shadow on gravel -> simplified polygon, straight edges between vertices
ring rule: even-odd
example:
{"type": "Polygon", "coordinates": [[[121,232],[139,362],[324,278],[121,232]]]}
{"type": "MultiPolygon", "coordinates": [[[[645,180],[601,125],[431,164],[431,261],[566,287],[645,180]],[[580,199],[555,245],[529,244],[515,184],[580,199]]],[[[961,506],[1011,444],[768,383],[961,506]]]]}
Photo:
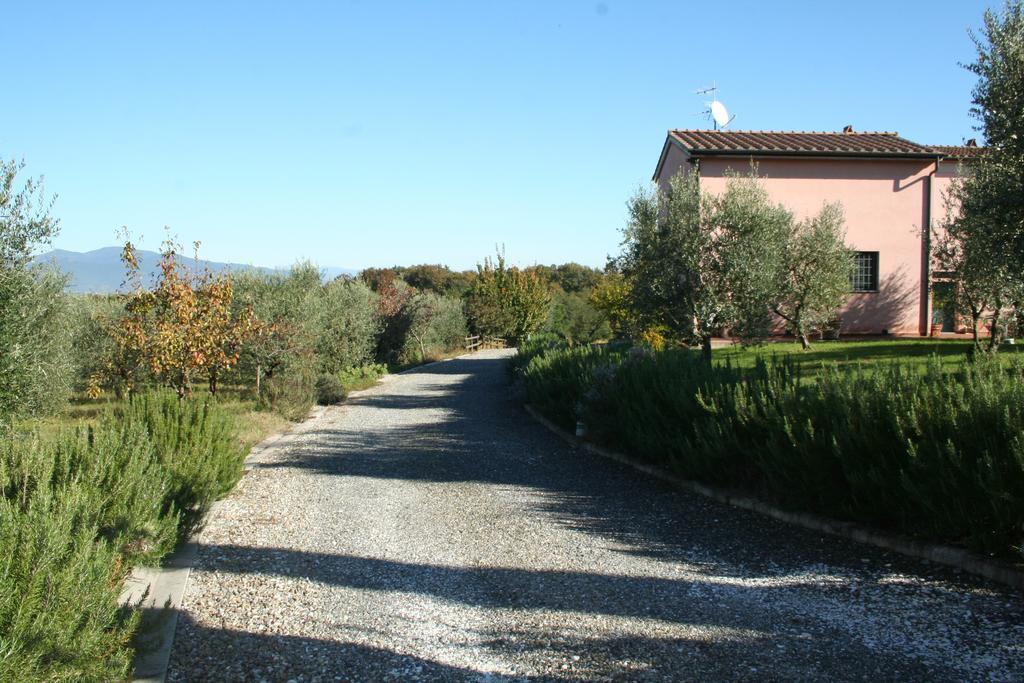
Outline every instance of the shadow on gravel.
{"type": "MultiPolygon", "coordinates": [[[[821,576],[774,577],[772,585],[744,585],[730,579],[703,579],[691,581],[644,576],[631,576],[574,571],[538,570],[498,567],[470,567],[401,562],[374,558],[270,548],[223,545],[204,545],[204,556],[214,559],[217,572],[272,575],[362,590],[419,594],[480,608],[559,611],[658,620],[684,624],[754,630],[776,628],[778,624],[757,624],[756,616],[741,609],[752,597],[742,593],[760,593],[768,600],[772,591],[814,586],[820,587],[821,576]]],[[[833,588],[841,592],[846,585],[839,581],[833,588]]]]}
{"type": "MultiPolygon", "coordinates": [[[[992,629],[1024,623],[1020,598],[1000,589],[974,590],[981,582],[866,546],[805,531],[679,490],[618,463],[572,449],[529,419],[512,400],[502,359],[461,359],[421,368],[409,375],[439,376],[436,382],[394,384],[358,397],[342,410],[353,414],[320,431],[300,449],[260,468],[299,468],[331,476],[431,482],[477,482],[495,485],[495,495],[509,495],[559,525],[590,535],[619,552],[680,565],[679,577],[602,573],[598,566],[579,571],[453,566],[240,545],[206,545],[201,552],[210,571],[302,578],[329,585],[402,596],[421,595],[501,613],[514,610],[507,630],[476,634],[497,654],[536,653],[537,661],[564,661],[564,675],[535,678],[520,674],[515,680],[589,680],[588,672],[614,672],[611,680],[675,680],[692,678],[694,670],[722,672],[717,678],[758,678],[760,672],[789,672],[781,677],[911,680],[962,676],[919,658],[914,641],[941,619],[949,648],[990,674],[1006,674],[1000,666],[1015,656],[988,641],[992,629]],[[551,611],[577,614],[580,620],[608,618],[643,620],[643,634],[618,633],[608,638],[585,638],[585,632],[553,632],[542,617],[551,611]],[[691,639],[659,637],[660,622],[691,627],[705,635],[691,639]],[[379,411],[422,411],[381,425],[379,411]],[[848,631],[850,620],[861,622],[870,642],[848,631]],[[915,584],[921,578],[946,580],[951,583],[915,584]],[[900,572],[915,578],[900,585],[900,572]],[[889,640],[884,657],[876,648],[889,640]]],[[[196,642],[221,643],[227,656],[216,680],[258,679],[287,680],[292,672],[326,671],[358,679],[507,680],[390,651],[340,642],[242,632],[185,622],[181,648],[196,642]],[[268,674],[250,673],[264,666],[281,667],[268,674]]],[[[185,668],[189,652],[176,649],[174,658],[185,668]]]]}
{"type": "Polygon", "coordinates": [[[414,389],[392,384],[383,392],[356,397],[343,410],[371,407],[377,410],[424,411],[402,426],[378,428],[355,419],[342,421],[341,426],[307,433],[316,437],[316,445],[260,467],[303,468],[329,475],[431,482],[477,482],[536,491],[532,506],[560,525],[614,542],[625,553],[663,560],[687,562],[717,576],[774,576],[820,570],[824,564],[837,574],[855,573],[861,579],[871,572],[876,580],[898,572],[980,586],[986,584],[909,558],[798,528],[682,491],[624,465],[570,447],[532,421],[512,399],[504,359],[459,359],[427,366],[405,375],[454,376],[455,382],[417,383],[414,389]]]}
{"type": "Polygon", "coordinates": [[[339,676],[345,680],[374,681],[389,680],[431,680],[440,681],[479,680],[483,672],[449,665],[395,652],[388,649],[324,639],[267,633],[255,633],[203,626],[194,621],[186,612],[180,615],[178,629],[189,636],[189,642],[223,643],[226,657],[214,664],[209,662],[190,662],[190,653],[176,649],[167,680],[197,682],[310,680],[310,676],[320,675],[339,676]]]}

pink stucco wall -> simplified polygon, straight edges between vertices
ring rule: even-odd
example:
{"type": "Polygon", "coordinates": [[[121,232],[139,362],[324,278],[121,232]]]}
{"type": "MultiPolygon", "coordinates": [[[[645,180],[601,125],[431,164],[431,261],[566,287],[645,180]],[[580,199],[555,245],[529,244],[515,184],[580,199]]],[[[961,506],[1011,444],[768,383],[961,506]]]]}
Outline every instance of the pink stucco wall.
{"type": "MultiPolygon", "coordinates": [[[[778,158],[757,159],[757,170],[771,196],[801,218],[816,214],[825,203],[838,202],[844,209],[848,244],[857,251],[879,251],[879,288],[877,292],[852,294],[841,314],[844,332],[858,334],[922,335],[927,334],[930,320],[929,299],[926,283],[927,270],[922,236],[927,225],[930,203],[932,220],[939,220],[944,214],[941,193],[956,169],[945,169],[929,193],[930,176],[934,175],[935,163],[929,160],[778,158]]],[[[718,194],[725,188],[727,169],[746,174],[750,169],[750,159],[706,157],[699,160],[702,188],[718,194]]],[[[690,168],[684,151],[671,144],[657,178],[662,183],[681,168],[690,168]]]]}

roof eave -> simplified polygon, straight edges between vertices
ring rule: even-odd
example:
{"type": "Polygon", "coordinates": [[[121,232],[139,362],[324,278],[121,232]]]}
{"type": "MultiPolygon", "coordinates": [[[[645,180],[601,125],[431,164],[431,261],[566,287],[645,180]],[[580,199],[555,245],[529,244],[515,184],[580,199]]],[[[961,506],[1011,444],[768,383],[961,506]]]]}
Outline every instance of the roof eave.
{"type": "Polygon", "coordinates": [[[677,139],[670,132],[667,137],[665,142],[654,173],[652,177],[652,181],[656,182],[660,176],[666,159],[668,154],[670,144],[674,145],[683,151],[684,153],[689,154],[689,150],[677,139]]]}
{"type": "Polygon", "coordinates": [[[842,159],[856,158],[869,159],[899,160],[904,159],[941,159],[944,155],[936,153],[921,153],[915,152],[897,153],[824,151],[798,150],[789,151],[785,150],[766,151],[762,150],[717,150],[686,148],[687,153],[693,157],[772,158],[810,158],[821,159],[825,158],[842,159]]]}

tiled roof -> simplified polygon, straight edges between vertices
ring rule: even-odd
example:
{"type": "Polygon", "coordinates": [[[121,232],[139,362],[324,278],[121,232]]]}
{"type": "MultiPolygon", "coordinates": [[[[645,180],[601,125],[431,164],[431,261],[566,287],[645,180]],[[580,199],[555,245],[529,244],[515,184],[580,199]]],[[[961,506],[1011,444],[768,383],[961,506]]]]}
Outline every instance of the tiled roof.
{"type": "Polygon", "coordinates": [[[669,130],[669,136],[695,156],[723,154],[738,155],[806,155],[906,157],[933,157],[941,153],[932,147],[926,147],[905,139],[893,132],[799,132],[753,131],[669,130]]]}
{"type": "Polygon", "coordinates": [[[964,160],[978,158],[984,154],[986,148],[975,145],[955,146],[934,145],[930,148],[947,158],[964,160]]]}

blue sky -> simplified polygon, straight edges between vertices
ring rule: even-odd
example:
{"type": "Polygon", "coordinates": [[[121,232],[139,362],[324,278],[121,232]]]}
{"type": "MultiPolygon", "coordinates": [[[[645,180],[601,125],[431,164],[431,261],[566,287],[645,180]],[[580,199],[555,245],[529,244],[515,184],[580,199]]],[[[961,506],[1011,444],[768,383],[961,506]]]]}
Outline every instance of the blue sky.
{"type": "Polygon", "coordinates": [[[63,228],[54,246],[81,251],[114,244],[119,226],[126,225],[150,248],[158,246],[166,224],[185,243],[201,239],[204,258],[277,267],[307,257],[320,264],[355,268],[428,262],[468,269],[502,243],[511,261],[521,264],[575,261],[597,266],[618,249],[625,202],[638,185],[649,181],[668,128],[707,128],[695,90],[717,81],[720,97],[736,115],[733,128],[788,130],[895,130],[916,142],[955,144],[976,135],[968,110],[974,77],[959,65],[975,57],[966,29],[979,26],[986,3],[965,0],[820,2],[475,2],[8,3],[0,33],[7,57],[4,106],[0,108],[0,156],[26,159],[31,175],[44,174],[63,228]]]}

